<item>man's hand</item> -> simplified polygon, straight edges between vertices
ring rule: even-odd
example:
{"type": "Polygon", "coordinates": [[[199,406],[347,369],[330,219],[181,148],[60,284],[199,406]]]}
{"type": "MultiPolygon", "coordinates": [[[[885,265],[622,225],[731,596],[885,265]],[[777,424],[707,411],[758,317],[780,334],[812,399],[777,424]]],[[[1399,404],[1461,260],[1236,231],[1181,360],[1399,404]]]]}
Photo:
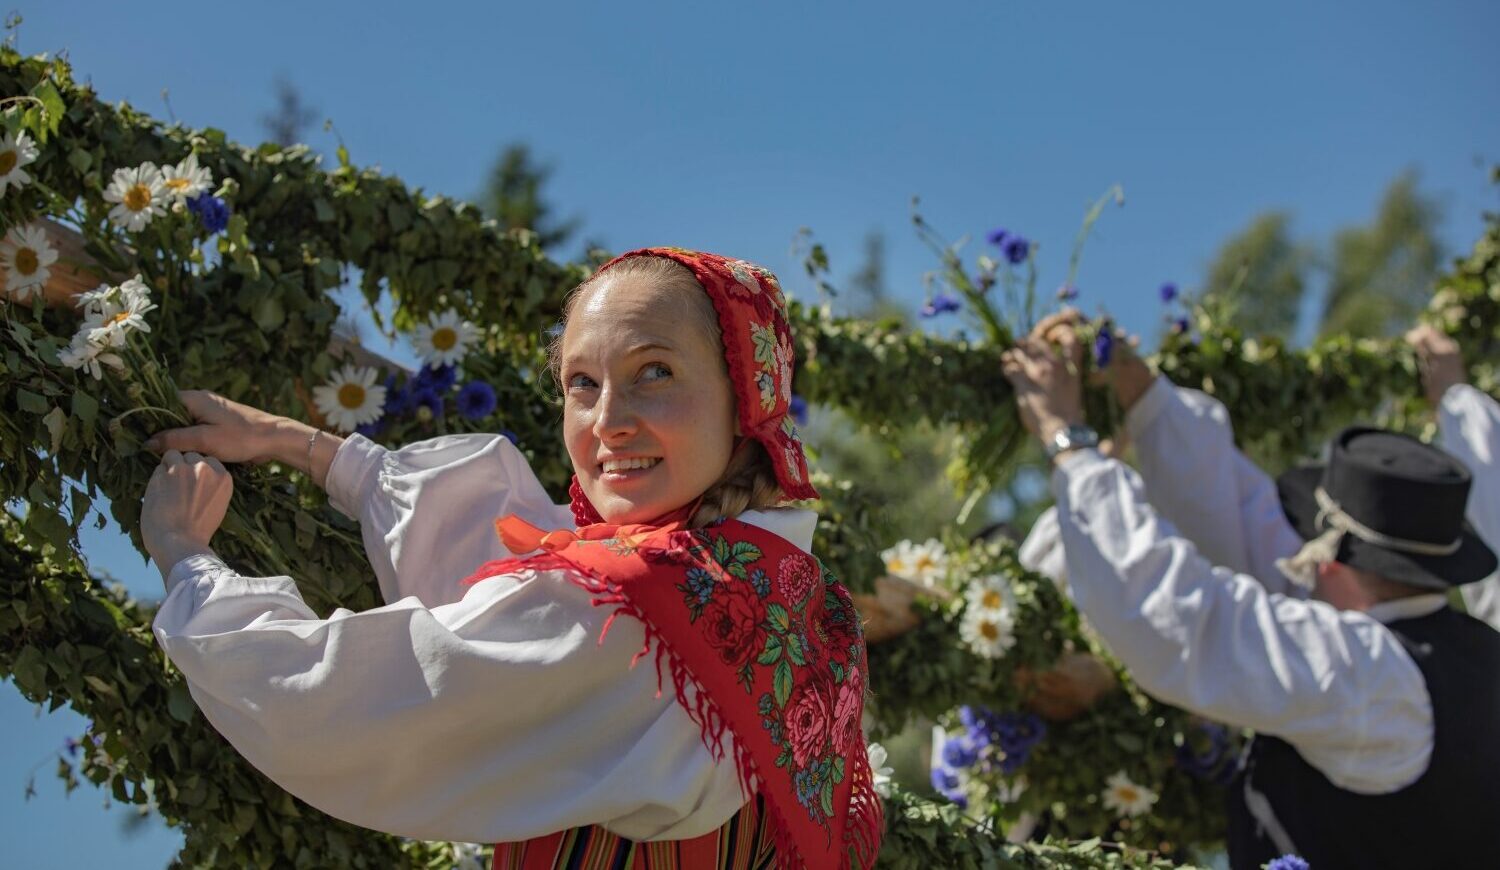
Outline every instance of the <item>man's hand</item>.
{"type": "MultiPolygon", "coordinates": [[[[1139,337],[1132,335],[1114,343],[1114,352],[1109,364],[1091,374],[1090,384],[1106,384],[1113,390],[1122,409],[1128,412],[1151,385],[1156,376],[1144,360],[1138,355],[1139,337]]],[[[1033,328],[1030,336],[1048,342],[1057,342],[1064,333],[1073,331],[1083,319],[1077,308],[1066,308],[1044,318],[1033,328]]]]}
{"type": "Polygon", "coordinates": [[[1058,431],[1084,422],[1081,379],[1079,373],[1082,352],[1073,328],[1053,330],[1059,344],[1055,348],[1038,337],[1024,338],[1002,354],[1002,371],[1012,383],[1023,426],[1046,445],[1058,431]]]}
{"type": "Polygon", "coordinates": [[[1427,400],[1435,408],[1440,404],[1443,396],[1451,386],[1466,383],[1466,375],[1459,346],[1453,339],[1430,325],[1423,324],[1406,333],[1406,340],[1417,352],[1422,381],[1427,400]]]}
{"type": "Polygon", "coordinates": [[[148,483],[141,512],[141,533],[146,548],[165,578],[175,564],[187,555],[209,549],[209,542],[224,520],[233,490],[232,478],[218,459],[194,453],[183,454],[169,449],[148,483]]]}

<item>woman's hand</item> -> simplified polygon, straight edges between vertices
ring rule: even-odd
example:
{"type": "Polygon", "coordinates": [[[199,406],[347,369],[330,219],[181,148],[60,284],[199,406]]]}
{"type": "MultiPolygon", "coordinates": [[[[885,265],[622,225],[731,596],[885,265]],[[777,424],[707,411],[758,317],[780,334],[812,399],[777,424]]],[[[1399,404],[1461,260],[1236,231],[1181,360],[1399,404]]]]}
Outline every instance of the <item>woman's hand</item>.
{"type": "MultiPolygon", "coordinates": [[[[1121,409],[1128,412],[1152,384],[1156,376],[1137,352],[1140,343],[1139,336],[1130,335],[1115,342],[1113,355],[1108,364],[1094,371],[1090,380],[1091,384],[1107,384],[1114,392],[1121,409]]],[[[1083,319],[1077,308],[1066,308],[1044,318],[1032,330],[1031,336],[1055,344],[1063,333],[1072,331],[1083,319]]]]}
{"type": "Polygon", "coordinates": [[[1002,354],[1002,371],[1012,383],[1023,426],[1044,443],[1048,443],[1059,430],[1084,422],[1081,380],[1079,370],[1082,352],[1073,329],[1069,327],[1053,330],[1059,346],[1054,347],[1038,337],[1027,337],[1002,354]]]}
{"type": "Polygon", "coordinates": [[[152,436],[143,446],[154,452],[173,451],[200,453],[229,463],[248,462],[258,464],[277,459],[278,434],[285,425],[294,421],[235,402],[212,392],[197,390],[179,391],[179,398],[198,425],[161,431],[152,436]]]}
{"type": "Polygon", "coordinates": [[[218,459],[193,452],[183,454],[176,450],[168,450],[147,485],[142,508],[141,533],[146,549],[165,578],[175,564],[187,555],[209,549],[209,542],[224,520],[233,490],[232,478],[218,459]]]}

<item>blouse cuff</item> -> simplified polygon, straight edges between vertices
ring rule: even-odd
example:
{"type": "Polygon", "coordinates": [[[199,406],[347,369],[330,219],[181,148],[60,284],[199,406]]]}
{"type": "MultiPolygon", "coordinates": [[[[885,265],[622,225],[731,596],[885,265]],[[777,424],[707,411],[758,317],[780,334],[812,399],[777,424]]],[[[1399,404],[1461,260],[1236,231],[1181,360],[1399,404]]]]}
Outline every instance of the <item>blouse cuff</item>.
{"type": "Polygon", "coordinates": [[[367,501],[371,487],[375,484],[381,459],[389,451],[377,443],[357,433],[351,433],[337,451],[326,478],[325,487],[331,506],[349,518],[358,521],[360,517],[360,506],[367,501]]]}
{"type": "Polygon", "coordinates": [[[233,572],[217,555],[210,551],[205,551],[186,556],[178,561],[168,573],[165,584],[166,595],[170,595],[177,586],[190,578],[211,576],[221,572],[233,572]]]}
{"type": "Polygon", "coordinates": [[[1132,442],[1140,443],[1143,434],[1156,420],[1161,414],[1174,392],[1173,384],[1164,376],[1157,376],[1148,388],[1125,415],[1126,433],[1132,442]]]}
{"type": "Polygon", "coordinates": [[[1482,413],[1486,406],[1488,397],[1476,387],[1466,383],[1460,383],[1449,387],[1442,396],[1438,408],[1440,418],[1446,416],[1456,420],[1461,419],[1469,413],[1478,412],[1482,413]]]}

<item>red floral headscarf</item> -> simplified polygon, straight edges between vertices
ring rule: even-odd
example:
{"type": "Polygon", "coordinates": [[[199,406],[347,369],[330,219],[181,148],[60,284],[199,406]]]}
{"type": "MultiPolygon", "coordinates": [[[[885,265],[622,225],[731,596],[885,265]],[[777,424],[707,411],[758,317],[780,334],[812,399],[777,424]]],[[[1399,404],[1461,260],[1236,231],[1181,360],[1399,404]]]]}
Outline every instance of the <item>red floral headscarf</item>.
{"type": "MultiPolygon", "coordinates": [[[[632,251],[616,257],[596,271],[595,279],[626,259],[651,256],[673,260],[688,268],[706,291],[718,317],[730,379],[735,395],[738,420],[743,434],[760,442],[771,460],[781,490],[791,500],[818,498],[818,494],[810,482],[805,452],[790,413],[794,353],[785,297],[773,272],[748,261],[674,247],[652,247],[632,251]]],[[[588,501],[575,477],[570,492],[574,514],[579,526],[602,522],[600,515],[588,501]]]]}

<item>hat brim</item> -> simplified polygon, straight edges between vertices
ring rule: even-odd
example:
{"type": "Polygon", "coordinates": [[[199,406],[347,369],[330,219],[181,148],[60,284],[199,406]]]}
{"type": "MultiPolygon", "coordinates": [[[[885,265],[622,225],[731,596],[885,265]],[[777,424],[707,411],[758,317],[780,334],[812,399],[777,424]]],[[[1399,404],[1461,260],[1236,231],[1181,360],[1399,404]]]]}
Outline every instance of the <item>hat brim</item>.
{"type": "MultiPolygon", "coordinates": [[[[1417,555],[1394,550],[1362,540],[1352,535],[1345,535],[1339,551],[1338,562],[1402,583],[1438,590],[1484,580],[1497,569],[1497,556],[1483,541],[1468,522],[1464,522],[1460,546],[1455,552],[1444,556],[1417,555]]],[[[1309,540],[1326,531],[1315,526],[1319,510],[1314,492],[1323,478],[1324,465],[1305,465],[1283,473],[1277,480],[1277,488],[1284,514],[1292,526],[1304,540],[1309,540]]]]}

